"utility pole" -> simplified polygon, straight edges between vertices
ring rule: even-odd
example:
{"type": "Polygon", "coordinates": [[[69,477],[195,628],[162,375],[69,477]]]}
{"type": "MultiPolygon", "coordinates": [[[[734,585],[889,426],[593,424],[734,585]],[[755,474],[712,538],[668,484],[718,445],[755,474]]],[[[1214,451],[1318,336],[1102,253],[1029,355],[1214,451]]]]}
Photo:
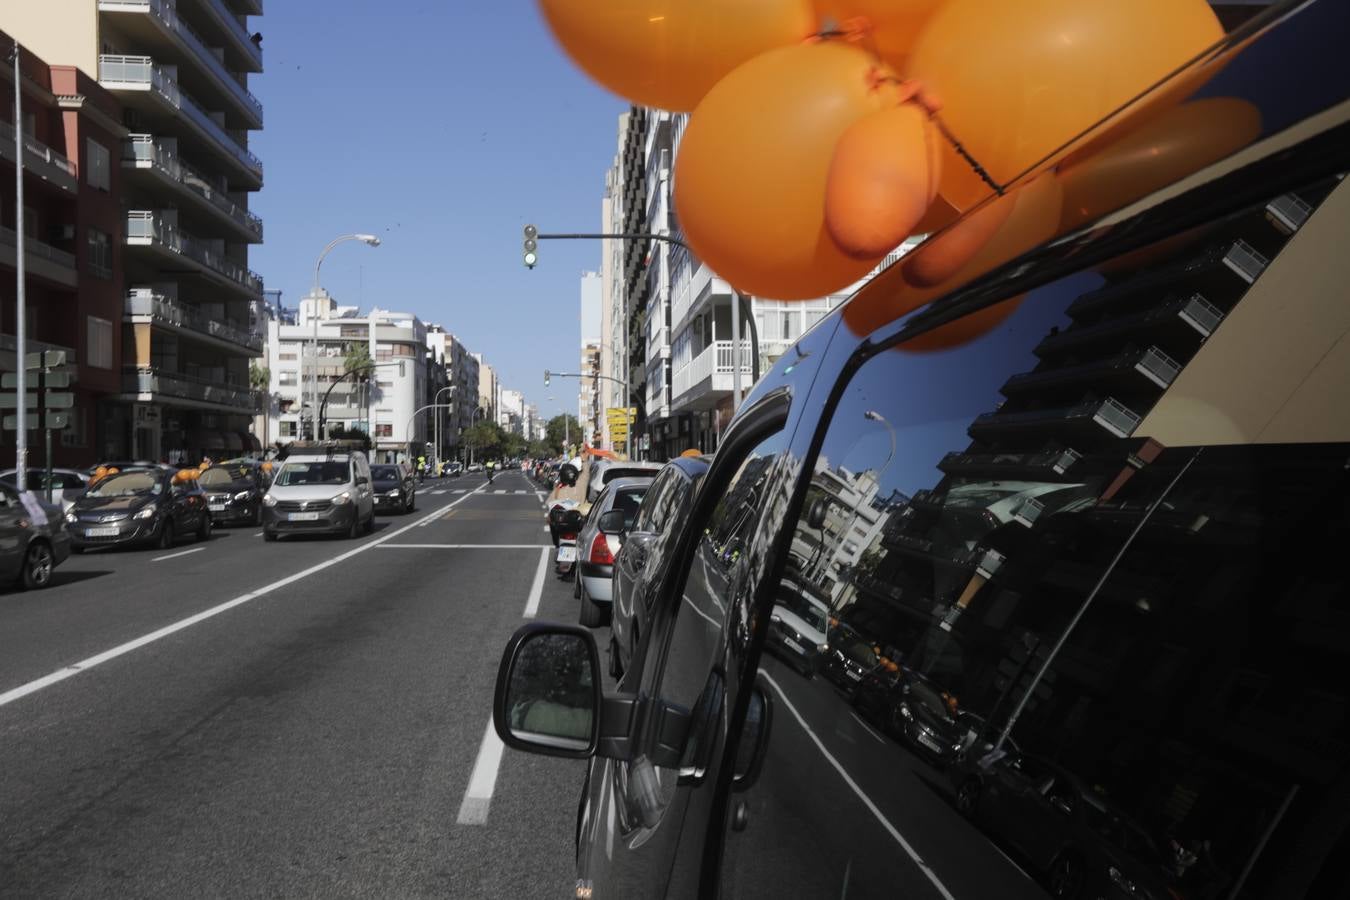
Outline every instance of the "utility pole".
{"type": "Polygon", "coordinates": [[[16,330],[15,341],[17,417],[16,440],[16,487],[22,493],[27,491],[26,355],[26,289],[24,202],[24,156],[21,90],[21,49],[16,39],[13,49],[16,204],[16,330]]]}

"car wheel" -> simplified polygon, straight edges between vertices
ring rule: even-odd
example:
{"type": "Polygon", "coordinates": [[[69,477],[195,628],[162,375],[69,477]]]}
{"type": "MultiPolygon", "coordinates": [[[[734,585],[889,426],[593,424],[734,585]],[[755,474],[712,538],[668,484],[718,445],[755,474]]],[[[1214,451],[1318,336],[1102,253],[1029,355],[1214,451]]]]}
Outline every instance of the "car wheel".
{"type": "Polygon", "coordinates": [[[1080,861],[1074,853],[1066,852],[1056,859],[1049,876],[1049,885],[1052,896],[1072,900],[1081,896],[1084,880],[1084,872],[1080,861]]]}
{"type": "Polygon", "coordinates": [[[197,533],[197,540],[201,542],[207,541],[211,538],[212,524],[211,516],[203,513],[197,533]]]}
{"type": "Polygon", "coordinates": [[[39,589],[46,588],[50,583],[55,566],[55,562],[51,549],[45,541],[35,540],[30,543],[26,552],[21,575],[22,586],[26,589],[39,589]]]}
{"type": "Polygon", "coordinates": [[[573,593],[574,599],[581,599],[581,586],[582,582],[581,579],[574,579],[574,588],[573,593]]]}
{"type": "Polygon", "coordinates": [[[354,511],[352,521],[347,533],[348,539],[357,539],[361,533],[362,524],[358,513],[354,511]]]}
{"type": "Polygon", "coordinates": [[[251,520],[252,525],[256,527],[262,525],[263,519],[262,506],[260,502],[255,509],[254,513],[251,520]]]}
{"type": "Polygon", "coordinates": [[[266,542],[274,542],[278,540],[279,536],[274,530],[264,529],[263,535],[266,542]]]}
{"type": "Polygon", "coordinates": [[[580,623],[584,626],[591,628],[599,627],[605,624],[606,610],[592,601],[587,595],[583,584],[579,587],[580,607],[580,623]]]}
{"type": "Polygon", "coordinates": [[[369,534],[374,531],[375,517],[373,507],[370,515],[366,520],[364,524],[363,530],[365,534],[369,534]]]}
{"type": "Polygon", "coordinates": [[[969,778],[959,786],[956,796],[956,805],[959,812],[967,818],[974,818],[983,787],[977,778],[969,778]]]}
{"type": "Polygon", "coordinates": [[[171,549],[175,543],[175,539],[174,526],[171,518],[166,518],[163,523],[156,542],[156,546],[160,549],[171,549]]]}

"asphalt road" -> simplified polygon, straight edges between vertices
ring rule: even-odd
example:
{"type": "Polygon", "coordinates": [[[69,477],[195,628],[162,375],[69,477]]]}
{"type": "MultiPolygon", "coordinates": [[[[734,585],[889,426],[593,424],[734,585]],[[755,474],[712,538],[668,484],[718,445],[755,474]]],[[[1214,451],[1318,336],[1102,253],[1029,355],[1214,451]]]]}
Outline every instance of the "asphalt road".
{"type": "Polygon", "coordinates": [[[538,897],[571,895],[574,881],[573,828],[584,764],[503,751],[489,731],[492,689],[502,646],[531,610],[541,619],[576,621],[571,585],[555,578],[540,496],[522,474],[509,472],[487,487],[480,475],[425,483],[413,515],[380,517],[375,533],[357,540],[304,538],[266,544],[255,527],[220,529],[204,545],[185,541],[172,551],[107,551],[70,558],[45,592],[0,594],[0,895],[7,897],[538,897]]]}

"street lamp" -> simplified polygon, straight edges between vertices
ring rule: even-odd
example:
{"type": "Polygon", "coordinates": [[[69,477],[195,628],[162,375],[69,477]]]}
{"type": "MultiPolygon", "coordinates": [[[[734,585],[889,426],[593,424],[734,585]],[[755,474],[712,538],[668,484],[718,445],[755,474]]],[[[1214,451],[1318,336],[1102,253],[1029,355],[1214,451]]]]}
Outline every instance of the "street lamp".
{"type": "MultiPolygon", "coordinates": [[[[441,441],[441,415],[438,408],[434,425],[435,443],[435,451],[434,455],[436,460],[440,461],[441,441]]],[[[451,385],[438,389],[433,399],[433,404],[439,404],[441,394],[447,391],[453,391],[455,386],[451,385]]],[[[453,401],[448,406],[453,409],[453,401]]]]}
{"type": "MultiPolygon", "coordinates": [[[[476,423],[477,415],[481,410],[486,415],[486,410],[484,406],[480,405],[476,405],[471,413],[470,424],[471,430],[476,423]]],[[[472,442],[469,444],[470,454],[468,463],[471,467],[474,463],[476,444],[472,442]]]]}
{"type": "Polygon", "coordinates": [[[378,247],[382,242],[376,235],[364,233],[353,233],[339,236],[330,242],[321,252],[316,262],[313,281],[311,314],[313,318],[313,332],[312,345],[313,357],[311,422],[313,426],[313,439],[317,440],[321,438],[318,432],[318,421],[317,417],[320,403],[318,386],[319,382],[319,358],[318,353],[319,319],[317,305],[320,288],[320,272],[323,261],[330,251],[339,244],[349,241],[360,241],[372,247],[378,247]]]}

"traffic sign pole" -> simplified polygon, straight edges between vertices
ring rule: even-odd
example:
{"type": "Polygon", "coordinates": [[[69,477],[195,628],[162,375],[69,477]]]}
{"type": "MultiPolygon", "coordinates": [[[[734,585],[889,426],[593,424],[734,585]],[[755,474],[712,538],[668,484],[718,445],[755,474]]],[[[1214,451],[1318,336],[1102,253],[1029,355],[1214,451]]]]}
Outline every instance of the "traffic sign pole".
{"type": "MultiPolygon", "coordinates": [[[[17,397],[25,397],[26,323],[26,288],[24,202],[24,177],[25,165],[24,142],[24,120],[22,106],[21,52],[19,43],[15,39],[13,49],[15,164],[16,305],[15,356],[17,375],[16,383],[17,397]]],[[[26,473],[27,455],[26,406],[22,401],[15,406],[18,423],[16,431],[16,487],[21,494],[27,491],[26,473]]]]}

